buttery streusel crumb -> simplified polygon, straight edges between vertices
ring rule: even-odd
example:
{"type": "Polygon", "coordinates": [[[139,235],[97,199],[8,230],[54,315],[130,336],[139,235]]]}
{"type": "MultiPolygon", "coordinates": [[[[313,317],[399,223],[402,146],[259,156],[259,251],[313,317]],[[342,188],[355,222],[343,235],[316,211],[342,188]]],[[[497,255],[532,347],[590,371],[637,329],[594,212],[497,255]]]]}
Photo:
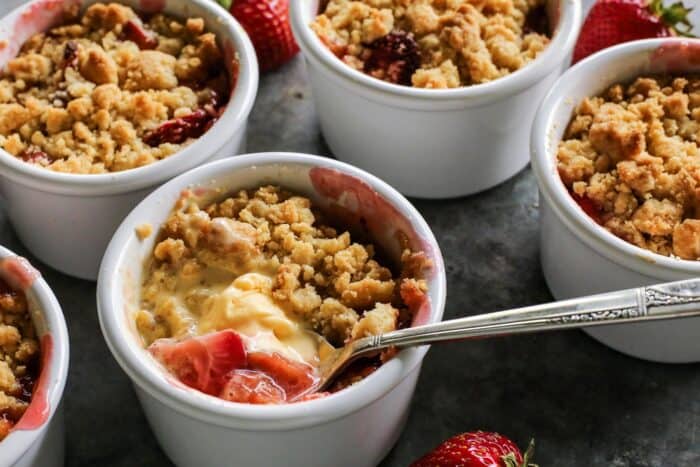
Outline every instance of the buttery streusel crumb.
{"type": "Polygon", "coordinates": [[[24,294],[10,289],[4,281],[0,278],[0,441],[6,437],[12,428],[22,416],[28,407],[33,383],[37,375],[39,352],[39,346],[24,294]]]}
{"type": "Polygon", "coordinates": [[[520,69],[536,58],[549,44],[543,0],[330,0],[310,26],[328,48],[349,66],[386,81],[423,88],[452,88],[483,83],[500,78],[520,69]]]}
{"type": "Polygon", "coordinates": [[[98,3],[89,7],[81,19],[74,15],[59,26],[33,36],[23,45],[18,56],[10,61],[0,75],[0,147],[26,162],[55,171],[88,174],[122,171],[150,164],[178,152],[208,129],[222,111],[230,92],[222,54],[213,34],[206,32],[202,18],[188,18],[184,26],[179,20],[160,14],[143,21],[131,8],[115,3],[98,3]]]}
{"type": "Polygon", "coordinates": [[[598,221],[613,234],[635,245],[663,255],[690,260],[700,260],[700,151],[697,144],[700,133],[700,79],[696,76],[644,76],[626,84],[615,84],[599,96],[584,99],[579,105],[558,148],[558,169],[563,181],[576,197],[588,199],[599,212],[598,221]]]}
{"type": "Polygon", "coordinates": [[[401,320],[399,315],[409,315],[410,304],[402,297],[422,297],[427,289],[426,282],[420,275],[427,265],[424,256],[404,252],[404,272],[396,276],[376,259],[374,246],[352,242],[349,232],[340,232],[324,223],[322,215],[314,209],[310,200],[270,185],[255,190],[241,191],[219,202],[201,208],[187,193],[182,197],[162,229],[152,258],[147,262],[141,308],[136,317],[137,325],[147,345],[161,337],[185,337],[194,333],[197,320],[207,311],[202,308],[209,298],[221,292],[224,286],[234,282],[239,290],[263,291],[272,301],[335,345],[341,345],[348,340],[390,331],[409,320],[401,320]]]}

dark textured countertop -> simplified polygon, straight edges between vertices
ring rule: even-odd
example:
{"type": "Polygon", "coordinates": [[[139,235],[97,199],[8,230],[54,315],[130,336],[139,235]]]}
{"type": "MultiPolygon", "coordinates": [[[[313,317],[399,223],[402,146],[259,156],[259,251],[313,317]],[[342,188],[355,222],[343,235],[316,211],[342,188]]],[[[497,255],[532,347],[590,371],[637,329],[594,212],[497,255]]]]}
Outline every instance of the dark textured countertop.
{"type": "MultiPolygon", "coordinates": [[[[382,466],[404,466],[448,436],[464,431],[482,429],[501,431],[524,447],[532,436],[537,439],[537,462],[542,466],[574,466],[657,467],[700,466],[700,365],[659,365],[630,358],[604,347],[582,333],[576,331],[434,346],[425,362],[407,427],[398,443],[382,466]]],[[[537,191],[534,178],[528,168],[508,182],[485,193],[467,198],[435,202],[413,200],[433,229],[445,256],[448,278],[447,318],[545,302],[551,299],[539,267],[537,191]]],[[[157,444],[140,409],[129,380],[114,361],[103,340],[96,315],[94,283],[73,279],[35,262],[63,305],[71,338],[71,368],[65,398],[67,433],[66,466],[171,466],[157,444]]],[[[279,71],[262,79],[258,100],[251,116],[248,140],[249,152],[280,150],[330,155],[322,139],[301,58],[279,71]]],[[[15,237],[0,204],[0,243],[32,259],[15,237]]]]}

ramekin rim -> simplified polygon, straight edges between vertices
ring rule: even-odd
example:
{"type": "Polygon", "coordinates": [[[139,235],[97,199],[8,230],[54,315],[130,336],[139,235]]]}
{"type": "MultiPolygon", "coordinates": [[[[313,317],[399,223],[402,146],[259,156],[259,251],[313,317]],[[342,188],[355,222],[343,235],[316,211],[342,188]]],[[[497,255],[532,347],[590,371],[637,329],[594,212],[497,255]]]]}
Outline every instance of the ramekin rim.
{"type": "MultiPolygon", "coordinates": [[[[143,207],[152,203],[159,195],[174,186],[185,187],[206,179],[209,171],[232,171],[270,165],[299,164],[334,168],[362,179],[403,214],[424,238],[438,262],[434,282],[438,303],[431,303],[431,321],[442,320],[446,299],[446,277],[443,258],[432,230],[417,209],[395,189],[375,176],[343,162],[308,154],[284,152],[269,152],[248,154],[204,164],[170,181],[140,203],[124,221],[115,234],[103,258],[97,289],[98,313],[103,334],[114,357],[134,382],[164,403],[191,416],[228,426],[244,422],[258,422],[263,425],[254,429],[278,431],[328,422],[358,410],[376,400],[397,386],[422,360],[429,347],[405,349],[363,381],[351,387],[325,398],[292,404],[267,406],[233,403],[202,394],[195,390],[182,390],[164,382],[163,375],[155,375],[147,368],[141,367],[136,352],[145,353],[144,349],[133,346],[122,332],[116,318],[124,316],[111,310],[112,298],[116,288],[104,286],[114,281],[120,267],[119,250],[131,233],[129,227],[143,207]],[[388,373],[392,368],[395,379],[388,380],[388,373]]],[[[171,209],[170,205],[159,209],[171,209]]]]}
{"type": "Polygon", "coordinates": [[[573,66],[560,77],[541,102],[533,124],[531,138],[532,165],[541,192],[547,199],[556,215],[568,225],[577,237],[600,253],[617,262],[624,261],[627,266],[641,273],[650,268],[658,268],[671,273],[700,274],[700,262],[661,255],[626,242],[592,220],[578,205],[569,193],[555,170],[551,171],[553,161],[548,152],[548,140],[551,126],[554,122],[553,115],[562,101],[568,77],[594,67],[599,61],[644,51],[653,52],[663,45],[671,43],[680,45],[688,41],[700,41],[700,39],[677,38],[656,38],[633,41],[617,45],[598,52],[586,58],[573,66]]]}
{"type": "MultiPolygon", "coordinates": [[[[233,43],[240,60],[249,65],[240,67],[238,80],[224,112],[211,128],[194,142],[166,158],[147,165],[123,171],[100,174],[78,174],[58,172],[35,166],[20,160],[0,148],[0,167],[5,167],[9,178],[48,183],[42,189],[50,192],[52,187],[61,186],[69,190],[86,191],[96,195],[108,194],[132,191],[159,183],[210,158],[213,153],[224,145],[232,128],[239,129],[245,125],[257,96],[259,77],[257,56],[249,37],[238,21],[217,3],[209,0],[189,0],[209,12],[226,26],[227,36],[233,43]],[[218,144],[212,144],[210,140],[217,140],[218,144]]],[[[10,17],[43,0],[30,0],[12,10],[0,19],[0,23],[10,17]]]]}
{"type": "MultiPolygon", "coordinates": [[[[68,376],[70,344],[65,320],[62,309],[54,293],[41,274],[25,293],[34,297],[39,304],[41,315],[46,321],[47,326],[52,337],[52,344],[50,366],[51,379],[48,388],[49,413],[45,421],[38,427],[31,429],[21,429],[13,430],[4,440],[0,441],[0,456],[4,459],[10,458],[10,465],[14,464],[38,439],[52,420],[61,403],[68,376]]],[[[16,257],[21,257],[10,249],[0,245],[0,259],[16,257]]]]}
{"type": "Polygon", "coordinates": [[[382,92],[393,97],[420,100],[446,101],[457,100],[466,100],[491,96],[497,97],[514,93],[549,73],[567,58],[568,53],[572,50],[580,28],[582,13],[581,0],[560,0],[562,5],[559,24],[554,36],[543,53],[525,66],[508,75],[486,83],[450,89],[424,89],[390,83],[367,75],[346,65],[334,55],[304,21],[304,12],[305,2],[299,0],[290,2],[290,18],[297,41],[302,49],[312,55],[327,69],[339,76],[373,91],[382,92]]]}

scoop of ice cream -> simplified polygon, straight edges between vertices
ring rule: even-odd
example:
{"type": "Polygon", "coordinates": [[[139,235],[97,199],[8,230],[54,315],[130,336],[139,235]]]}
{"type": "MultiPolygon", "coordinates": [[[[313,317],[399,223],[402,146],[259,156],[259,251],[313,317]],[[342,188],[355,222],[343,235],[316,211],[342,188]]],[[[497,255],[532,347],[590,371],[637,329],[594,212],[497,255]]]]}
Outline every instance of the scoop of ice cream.
{"type": "Polygon", "coordinates": [[[198,335],[226,329],[232,329],[244,337],[248,352],[257,352],[278,353],[294,361],[305,362],[317,367],[318,357],[319,336],[306,328],[301,322],[296,320],[273,300],[271,292],[273,281],[271,277],[258,273],[248,273],[239,277],[220,293],[210,296],[202,307],[204,311],[198,322],[198,335]]]}

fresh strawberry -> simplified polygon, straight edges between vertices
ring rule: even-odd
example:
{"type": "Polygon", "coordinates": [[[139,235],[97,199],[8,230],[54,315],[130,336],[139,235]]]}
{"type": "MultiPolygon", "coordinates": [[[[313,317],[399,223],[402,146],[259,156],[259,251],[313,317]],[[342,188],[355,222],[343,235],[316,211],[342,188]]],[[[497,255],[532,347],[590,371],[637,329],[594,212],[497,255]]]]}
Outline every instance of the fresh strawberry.
{"type": "Polygon", "coordinates": [[[277,68],[291,59],[300,50],[293,37],[288,19],[288,12],[289,0],[217,0],[223,7],[228,9],[235,18],[239,21],[250,37],[256,51],[261,71],[269,71],[277,68]]]}
{"type": "Polygon", "coordinates": [[[688,20],[688,13],[692,10],[687,8],[679,1],[667,7],[663,7],[663,0],[598,0],[591,9],[583,25],[574,50],[573,61],[575,63],[600,50],[617,44],[634,40],[675,35],[689,36],[692,26],[688,20]]]}
{"type": "Polygon", "coordinates": [[[261,372],[246,370],[236,370],[229,375],[229,378],[219,396],[221,398],[233,402],[259,404],[276,404],[286,402],[286,394],[284,390],[276,384],[274,380],[269,376],[261,372]]]}
{"type": "Polygon", "coordinates": [[[171,339],[160,339],[152,343],[149,347],[149,351],[181,381],[185,384],[208,394],[218,395],[226,381],[228,373],[236,369],[244,368],[246,364],[246,354],[243,342],[240,336],[230,329],[201,336],[189,338],[179,341],[171,339]]]}
{"type": "Polygon", "coordinates": [[[312,388],[317,381],[313,374],[313,369],[308,365],[301,363],[292,361],[276,353],[255,352],[248,355],[248,369],[255,370],[264,373],[271,377],[285,392],[288,400],[292,401],[312,388]]]}
{"type": "Polygon", "coordinates": [[[532,441],[524,456],[515,444],[507,438],[497,433],[492,433],[481,431],[460,434],[453,437],[444,442],[431,452],[413,463],[410,467],[438,467],[442,466],[459,467],[535,467],[528,462],[535,445],[532,441]]]}

